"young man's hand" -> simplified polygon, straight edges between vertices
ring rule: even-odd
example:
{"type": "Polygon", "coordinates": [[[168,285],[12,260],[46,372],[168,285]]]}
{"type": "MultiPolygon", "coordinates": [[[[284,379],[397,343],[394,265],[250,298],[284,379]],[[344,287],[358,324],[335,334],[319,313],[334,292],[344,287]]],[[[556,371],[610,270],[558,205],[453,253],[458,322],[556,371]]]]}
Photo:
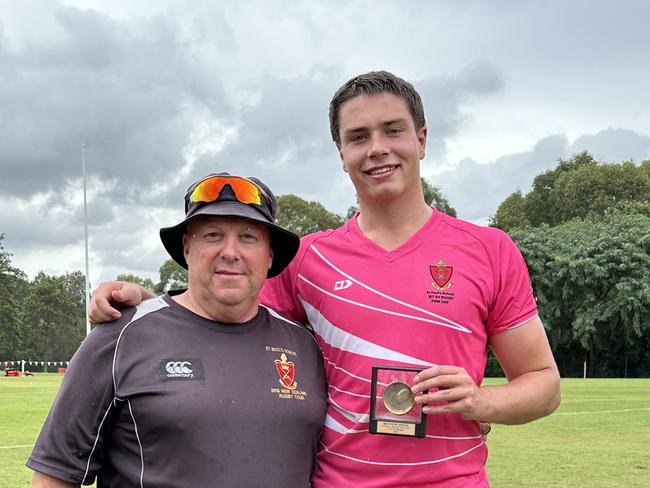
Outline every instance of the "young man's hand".
{"type": "Polygon", "coordinates": [[[118,281],[109,281],[101,284],[94,290],[91,299],[88,313],[90,322],[94,324],[111,321],[121,317],[121,309],[140,304],[143,300],[154,296],[151,292],[137,285],[131,283],[118,281]]]}

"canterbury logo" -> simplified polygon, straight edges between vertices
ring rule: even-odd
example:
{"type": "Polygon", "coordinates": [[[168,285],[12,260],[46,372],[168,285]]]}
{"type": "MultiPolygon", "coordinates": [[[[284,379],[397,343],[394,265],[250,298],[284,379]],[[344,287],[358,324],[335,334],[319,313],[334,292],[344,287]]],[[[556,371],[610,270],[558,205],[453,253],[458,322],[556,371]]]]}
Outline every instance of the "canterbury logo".
{"type": "Polygon", "coordinates": [[[166,371],[170,373],[190,374],[194,371],[187,366],[192,366],[191,362],[187,361],[178,361],[174,362],[170,361],[165,366],[166,371]]]}
{"type": "Polygon", "coordinates": [[[179,380],[204,380],[204,372],[202,362],[200,358],[166,358],[160,360],[159,374],[162,381],[179,380]]]}
{"type": "Polygon", "coordinates": [[[343,290],[349,288],[353,283],[351,280],[348,279],[335,282],[334,287],[334,291],[343,290]]]}

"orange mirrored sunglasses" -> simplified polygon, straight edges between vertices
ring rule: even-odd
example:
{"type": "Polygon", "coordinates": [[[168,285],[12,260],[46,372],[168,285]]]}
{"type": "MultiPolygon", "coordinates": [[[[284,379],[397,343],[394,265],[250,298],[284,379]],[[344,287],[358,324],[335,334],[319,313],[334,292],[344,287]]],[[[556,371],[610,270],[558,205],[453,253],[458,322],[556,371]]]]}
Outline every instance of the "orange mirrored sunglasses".
{"type": "Polygon", "coordinates": [[[225,186],[229,185],[238,201],[245,204],[256,204],[262,206],[262,197],[265,196],[270,202],[270,199],[262,189],[253,182],[243,177],[231,176],[212,176],[198,183],[192,191],[190,195],[190,202],[194,203],[201,202],[213,202],[219,199],[220,194],[225,186]]]}

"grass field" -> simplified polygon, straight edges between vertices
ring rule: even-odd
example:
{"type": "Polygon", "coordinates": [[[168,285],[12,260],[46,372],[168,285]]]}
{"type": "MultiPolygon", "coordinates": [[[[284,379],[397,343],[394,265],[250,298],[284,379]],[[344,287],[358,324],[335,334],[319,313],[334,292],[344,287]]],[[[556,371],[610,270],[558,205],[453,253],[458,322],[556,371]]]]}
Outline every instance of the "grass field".
{"type": "MultiPolygon", "coordinates": [[[[490,451],[488,470],[494,488],[516,487],[537,488],[545,487],[630,488],[650,488],[650,379],[564,379],[562,383],[562,406],[551,416],[525,426],[494,426],[488,440],[490,451]]],[[[30,378],[12,378],[0,377],[0,488],[17,488],[30,486],[31,471],[23,467],[60,383],[62,374],[38,374],[30,378]]],[[[500,380],[488,380],[493,385],[500,380]]]]}

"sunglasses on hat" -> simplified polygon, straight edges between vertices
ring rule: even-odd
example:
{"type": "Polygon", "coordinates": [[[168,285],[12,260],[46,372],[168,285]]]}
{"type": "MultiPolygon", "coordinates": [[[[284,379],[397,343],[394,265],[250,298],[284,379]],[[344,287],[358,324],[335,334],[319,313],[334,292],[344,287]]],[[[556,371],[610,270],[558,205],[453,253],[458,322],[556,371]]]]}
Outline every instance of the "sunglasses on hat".
{"type": "Polygon", "coordinates": [[[187,205],[194,203],[208,203],[218,201],[223,190],[226,185],[230,187],[235,197],[240,203],[247,204],[255,204],[263,207],[270,206],[272,217],[275,217],[275,206],[274,202],[261,187],[252,181],[246,178],[237,176],[215,175],[207,178],[197,183],[195,187],[189,191],[189,195],[187,205]]]}

